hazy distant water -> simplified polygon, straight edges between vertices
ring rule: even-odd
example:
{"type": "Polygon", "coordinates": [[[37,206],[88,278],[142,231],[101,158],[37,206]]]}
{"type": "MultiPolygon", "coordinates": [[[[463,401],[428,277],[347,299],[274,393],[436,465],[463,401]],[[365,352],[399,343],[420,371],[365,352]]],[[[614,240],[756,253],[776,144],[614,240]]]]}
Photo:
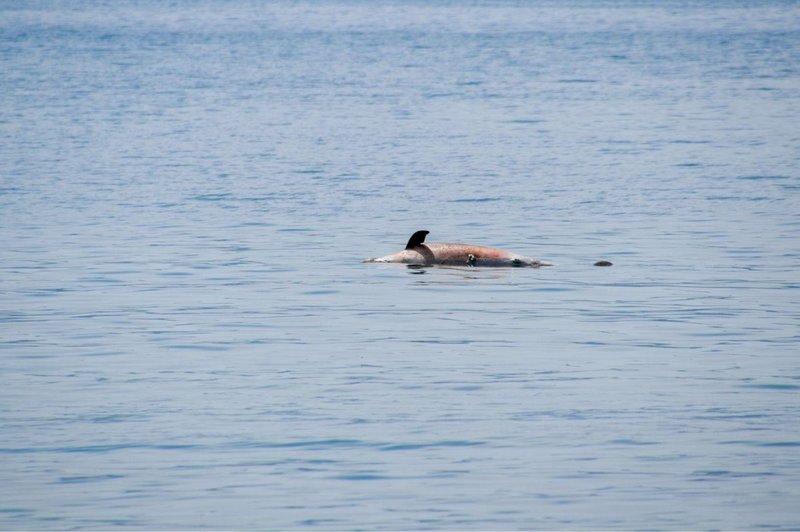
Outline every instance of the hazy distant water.
{"type": "Polygon", "coordinates": [[[178,2],[2,2],[0,11],[0,529],[287,529],[800,529],[800,6],[794,2],[178,2]],[[417,229],[429,229],[431,241],[463,241],[502,247],[557,263],[543,270],[412,269],[361,264],[361,259],[399,250],[417,229]],[[612,260],[613,268],[593,268],[597,259],[612,260]]]}

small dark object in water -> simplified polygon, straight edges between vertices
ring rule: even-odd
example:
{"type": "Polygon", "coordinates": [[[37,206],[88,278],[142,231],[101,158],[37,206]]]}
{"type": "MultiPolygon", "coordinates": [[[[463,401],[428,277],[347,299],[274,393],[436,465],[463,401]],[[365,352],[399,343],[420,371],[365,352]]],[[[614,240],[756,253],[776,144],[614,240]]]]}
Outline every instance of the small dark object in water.
{"type": "Polygon", "coordinates": [[[594,262],[594,266],[603,267],[608,267],[613,265],[613,263],[609,261],[605,260],[602,260],[595,263],[594,262]]]}

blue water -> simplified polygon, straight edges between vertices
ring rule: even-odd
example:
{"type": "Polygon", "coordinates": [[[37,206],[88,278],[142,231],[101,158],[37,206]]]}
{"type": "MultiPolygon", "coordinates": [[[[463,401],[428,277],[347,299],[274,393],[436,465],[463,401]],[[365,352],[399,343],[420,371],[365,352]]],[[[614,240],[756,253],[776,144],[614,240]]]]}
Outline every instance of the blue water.
{"type": "Polygon", "coordinates": [[[800,514],[800,6],[795,2],[505,1],[179,1],[171,2],[2,2],[0,10],[0,529],[799,529],[800,514]],[[548,269],[416,269],[359,262],[396,251],[419,229],[430,230],[429,240],[491,245],[556,263],[548,269]],[[591,266],[601,258],[615,263],[610,269],[591,266]]]}

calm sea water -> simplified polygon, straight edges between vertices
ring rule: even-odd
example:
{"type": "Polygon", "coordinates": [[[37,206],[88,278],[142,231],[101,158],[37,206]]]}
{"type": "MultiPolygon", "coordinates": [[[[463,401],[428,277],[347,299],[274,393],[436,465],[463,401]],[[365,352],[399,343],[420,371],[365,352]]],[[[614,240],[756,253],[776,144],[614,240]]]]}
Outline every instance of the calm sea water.
{"type": "Polygon", "coordinates": [[[0,529],[799,529],[800,519],[800,6],[795,2],[287,1],[288,2],[1,2],[0,22],[0,529]],[[361,259],[397,251],[418,228],[432,231],[428,239],[493,245],[556,263],[548,269],[412,269],[359,263],[361,259]],[[612,269],[591,266],[600,258],[614,261],[612,269]]]}

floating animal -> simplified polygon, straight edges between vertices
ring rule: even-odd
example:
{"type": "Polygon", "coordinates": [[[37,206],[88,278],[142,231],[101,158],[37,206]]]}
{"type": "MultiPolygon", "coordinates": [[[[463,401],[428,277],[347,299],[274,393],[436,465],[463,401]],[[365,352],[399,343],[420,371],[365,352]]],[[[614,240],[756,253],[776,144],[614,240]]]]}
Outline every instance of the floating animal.
{"type": "Polygon", "coordinates": [[[495,248],[476,245],[452,243],[424,243],[429,231],[421,230],[414,233],[410,238],[404,250],[390,255],[363,260],[367,263],[396,263],[421,266],[444,265],[450,266],[499,267],[534,267],[549,266],[553,264],[495,248]]]}

